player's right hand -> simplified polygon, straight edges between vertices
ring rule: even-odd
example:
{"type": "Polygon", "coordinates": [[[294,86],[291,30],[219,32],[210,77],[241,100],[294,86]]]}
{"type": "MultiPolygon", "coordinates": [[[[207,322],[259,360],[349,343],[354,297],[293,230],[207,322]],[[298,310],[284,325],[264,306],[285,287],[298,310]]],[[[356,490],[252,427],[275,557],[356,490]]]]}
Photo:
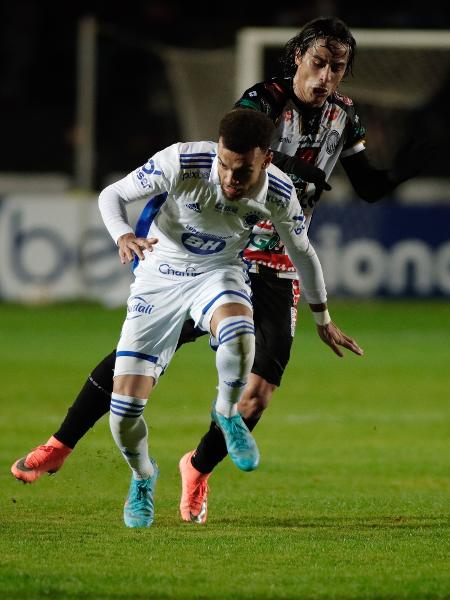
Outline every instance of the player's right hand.
{"type": "Polygon", "coordinates": [[[335,353],[338,357],[343,357],[343,353],[339,347],[341,346],[360,356],[364,354],[363,349],[359,347],[356,341],[345,334],[331,321],[326,325],[317,325],[318,334],[322,341],[328,345],[335,353]]]}
{"type": "Polygon", "coordinates": [[[122,265],[133,261],[136,255],[141,260],[145,260],[144,250],[152,251],[154,249],[151,247],[159,241],[155,238],[148,238],[136,237],[134,233],[128,233],[121,236],[117,242],[119,255],[122,265]]]}

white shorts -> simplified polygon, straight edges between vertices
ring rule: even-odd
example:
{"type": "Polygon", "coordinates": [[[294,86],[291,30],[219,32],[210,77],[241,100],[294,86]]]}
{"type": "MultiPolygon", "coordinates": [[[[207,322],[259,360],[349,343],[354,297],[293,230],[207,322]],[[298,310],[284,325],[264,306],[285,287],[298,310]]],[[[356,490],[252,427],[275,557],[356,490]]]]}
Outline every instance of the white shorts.
{"type": "Polygon", "coordinates": [[[171,360],[176,348],[182,327],[186,319],[192,318],[197,326],[208,332],[213,312],[220,306],[227,303],[241,303],[252,309],[250,284],[246,273],[238,267],[220,268],[185,280],[174,280],[155,275],[150,281],[137,278],[130,288],[131,294],[127,302],[127,314],[117,347],[114,375],[134,374],[154,377],[155,382],[171,360]]]}

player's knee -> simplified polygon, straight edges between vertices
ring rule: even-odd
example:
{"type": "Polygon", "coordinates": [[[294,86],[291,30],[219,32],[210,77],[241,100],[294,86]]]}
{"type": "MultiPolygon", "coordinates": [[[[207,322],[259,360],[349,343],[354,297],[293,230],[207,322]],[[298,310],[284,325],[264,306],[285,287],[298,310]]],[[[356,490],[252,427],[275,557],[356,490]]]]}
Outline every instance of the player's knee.
{"type": "Polygon", "coordinates": [[[221,320],[217,328],[216,337],[219,344],[218,351],[231,354],[239,359],[246,367],[251,368],[254,359],[255,347],[255,341],[254,326],[252,318],[244,315],[237,315],[235,316],[227,317],[221,320]]]}
{"type": "Polygon", "coordinates": [[[111,397],[110,412],[110,426],[112,430],[121,433],[129,430],[135,428],[140,420],[146,404],[147,400],[119,394],[113,392],[111,397]]]}

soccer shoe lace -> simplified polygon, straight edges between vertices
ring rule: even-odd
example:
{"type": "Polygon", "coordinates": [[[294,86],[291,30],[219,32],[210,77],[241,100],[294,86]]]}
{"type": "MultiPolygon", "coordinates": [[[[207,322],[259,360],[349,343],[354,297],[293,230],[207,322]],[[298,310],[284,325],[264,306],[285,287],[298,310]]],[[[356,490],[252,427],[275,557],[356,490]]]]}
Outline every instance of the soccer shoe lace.
{"type": "Polygon", "coordinates": [[[17,460],[11,467],[11,472],[17,479],[27,483],[32,483],[45,473],[54,474],[60,469],[68,455],[72,452],[72,449],[64,445],[52,436],[45,444],[39,446],[30,452],[27,456],[17,460]]]}
{"type": "Polygon", "coordinates": [[[204,524],[207,519],[207,500],[209,489],[207,481],[211,473],[203,474],[193,467],[191,460],[194,450],[184,455],[179,462],[179,466],[182,483],[182,491],[180,503],[180,510],[181,516],[184,521],[204,524]]]}
{"type": "Polygon", "coordinates": [[[239,413],[231,417],[226,417],[216,412],[213,407],[212,413],[212,417],[221,430],[224,436],[229,456],[238,468],[245,471],[250,471],[256,469],[259,463],[260,455],[255,440],[242,419],[239,413]]]}
{"type": "Polygon", "coordinates": [[[150,527],[154,519],[154,505],[153,496],[156,482],[159,472],[156,463],[152,461],[154,473],[149,479],[143,480],[135,480],[132,475],[128,496],[124,506],[124,521],[126,526],[134,528],[143,527],[150,527]]]}

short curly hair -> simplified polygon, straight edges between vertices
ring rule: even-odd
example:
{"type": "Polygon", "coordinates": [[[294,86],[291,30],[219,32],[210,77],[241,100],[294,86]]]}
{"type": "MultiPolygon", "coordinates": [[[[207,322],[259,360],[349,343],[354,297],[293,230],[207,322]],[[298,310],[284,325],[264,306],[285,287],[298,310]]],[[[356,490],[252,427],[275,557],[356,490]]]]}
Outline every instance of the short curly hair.
{"type": "Polygon", "coordinates": [[[340,19],[333,17],[320,17],[305,24],[299,33],[293,38],[288,41],[284,48],[283,53],[280,59],[284,76],[289,77],[293,77],[296,71],[295,57],[298,51],[302,56],[319,39],[325,39],[329,42],[336,42],[344,45],[348,47],[349,53],[346,69],[344,76],[352,71],[356,50],[356,42],[347,25],[340,19]]]}
{"type": "Polygon", "coordinates": [[[259,148],[265,151],[269,148],[274,132],[274,124],[264,113],[247,108],[238,108],[230,111],[222,118],[219,127],[219,135],[225,148],[237,153],[245,153],[255,148],[259,148]]]}

